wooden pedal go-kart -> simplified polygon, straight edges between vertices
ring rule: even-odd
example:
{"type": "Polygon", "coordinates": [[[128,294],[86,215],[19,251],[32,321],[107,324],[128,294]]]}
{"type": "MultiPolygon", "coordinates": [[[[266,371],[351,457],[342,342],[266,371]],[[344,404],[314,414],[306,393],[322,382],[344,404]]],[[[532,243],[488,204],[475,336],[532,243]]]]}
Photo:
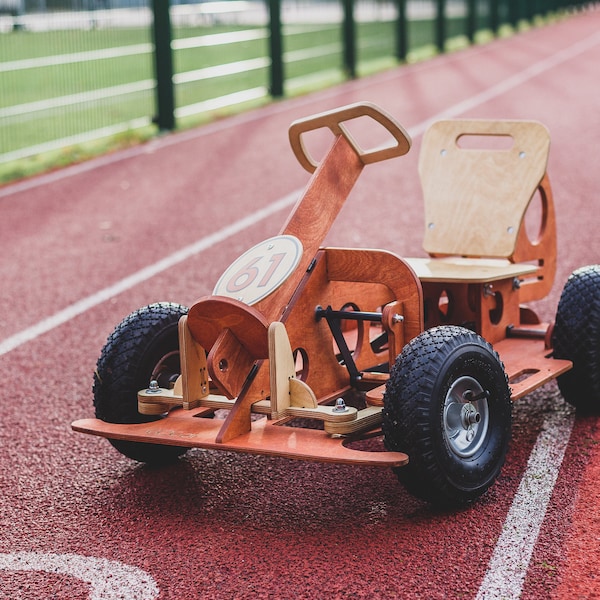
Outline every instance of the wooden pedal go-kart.
{"type": "Polygon", "coordinates": [[[297,121],[290,126],[290,142],[297,159],[313,176],[278,235],[250,249],[231,265],[217,283],[212,296],[200,298],[190,309],[171,303],[150,304],[128,316],[109,337],[98,362],[94,383],[95,418],[73,422],[73,430],[105,437],[122,453],[143,463],[173,460],[191,447],[246,452],[317,461],[392,467],[410,492],[432,503],[454,505],[474,501],[494,483],[504,462],[511,434],[511,403],[556,376],[565,399],[583,410],[593,409],[600,400],[599,350],[600,334],[600,266],[586,267],[572,274],[561,297],[555,325],[543,324],[526,303],[546,296],[552,286],[556,261],[555,213],[546,169],[549,146],[548,130],[537,122],[468,120],[444,121],[433,124],[424,136],[419,165],[425,203],[425,259],[403,259],[388,251],[320,247],[365,164],[406,155],[412,142],[395,120],[371,103],[359,103],[297,121]],[[386,131],[390,144],[365,151],[349,132],[349,123],[358,118],[386,131]],[[321,128],[329,129],[335,138],[325,157],[318,164],[306,149],[305,134],[321,128]],[[532,240],[524,216],[534,197],[538,199],[540,228],[532,240]]]}

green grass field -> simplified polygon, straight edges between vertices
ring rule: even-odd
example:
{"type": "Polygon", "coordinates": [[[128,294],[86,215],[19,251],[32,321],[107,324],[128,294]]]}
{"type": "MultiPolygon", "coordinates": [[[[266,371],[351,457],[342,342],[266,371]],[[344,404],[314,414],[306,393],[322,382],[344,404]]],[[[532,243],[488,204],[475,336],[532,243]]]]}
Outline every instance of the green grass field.
{"type": "MultiPolygon", "coordinates": [[[[87,152],[102,152],[113,144],[130,144],[156,133],[150,121],[155,112],[152,45],[149,28],[41,31],[22,31],[0,34],[0,183],[42,169],[52,164],[76,160],[87,152]],[[51,150],[54,140],[63,140],[62,147],[51,150]],[[30,157],[27,149],[32,147],[38,150],[30,157]]],[[[213,25],[209,27],[174,28],[175,99],[177,109],[199,104],[199,111],[178,120],[178,127],[186,127],[269,100],[268,31],[263,27],[213,25]],[[248,104],[226,106],[203,112],[201,103],[232,94],[255,89],[264,89],[264,94],[257,92],[248,104]],[[218,43],[221,33],[237,34],[242,39],[231,43],[218,43]]],[[[297,24],[284,30],[285,95],[302,93],[343,80],[342,36],[340,24],[297,24]]],[[[357,23],[358,73],[363,74],[395,65],[395,22],[357,23]]],[[[410,30],[410,48],[426,47],[433,42],[433,22],[413,21],[410,30]]]]}

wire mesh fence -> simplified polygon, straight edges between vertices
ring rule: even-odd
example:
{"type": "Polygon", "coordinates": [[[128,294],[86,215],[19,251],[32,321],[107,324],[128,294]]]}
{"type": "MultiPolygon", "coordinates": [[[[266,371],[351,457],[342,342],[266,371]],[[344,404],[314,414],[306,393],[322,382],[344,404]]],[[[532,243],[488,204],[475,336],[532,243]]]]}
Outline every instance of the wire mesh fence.
{"type": "Polygon", "coordinates": [[[95,140],[172,127],[255,103],[268,102],[272,96],[297,94],[397,64],[424,47],[443,52],[449,39],[463,38],[472,43],[476,31],[486,30],[495,35],[502,24],[517,25],[519,21],[558,10],[563,0],[266,0],[223,0],[170,4],[165,0],[0,0],[0,166],[95,140]]]}

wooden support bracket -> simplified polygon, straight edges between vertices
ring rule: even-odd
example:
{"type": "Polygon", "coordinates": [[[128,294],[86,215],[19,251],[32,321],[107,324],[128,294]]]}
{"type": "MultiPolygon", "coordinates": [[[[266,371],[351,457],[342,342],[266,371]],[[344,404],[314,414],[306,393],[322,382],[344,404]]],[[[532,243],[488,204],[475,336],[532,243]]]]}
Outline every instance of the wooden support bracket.
{"type": "Polygon", "coordinates": [[[184,315],[179,322],[179,336],[180,358],[182,374],[181,377],[183,405],[183,409],[190,409],[200,406],[201,399],[207,397],[209,393],[209,385],[206,354],[205,349],[195,341],[187,325],[187,315],[184,315]]]}

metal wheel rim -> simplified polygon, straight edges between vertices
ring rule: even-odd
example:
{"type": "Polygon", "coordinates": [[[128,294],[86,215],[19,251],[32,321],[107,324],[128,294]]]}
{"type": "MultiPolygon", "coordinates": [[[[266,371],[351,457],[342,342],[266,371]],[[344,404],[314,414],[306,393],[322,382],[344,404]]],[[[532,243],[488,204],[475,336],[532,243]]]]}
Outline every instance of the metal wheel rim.
{"type": "Polygon", "coordinates": [[[485,391],[476,379],[468,376],[463,376],[454,381],[446,395],[443,411],[443,430],[445,441],[452,452],[460,458],[469,458],[473,456],[479,451],[485,440],[489,425],[489,412],[488,401],[485,391]]]}

